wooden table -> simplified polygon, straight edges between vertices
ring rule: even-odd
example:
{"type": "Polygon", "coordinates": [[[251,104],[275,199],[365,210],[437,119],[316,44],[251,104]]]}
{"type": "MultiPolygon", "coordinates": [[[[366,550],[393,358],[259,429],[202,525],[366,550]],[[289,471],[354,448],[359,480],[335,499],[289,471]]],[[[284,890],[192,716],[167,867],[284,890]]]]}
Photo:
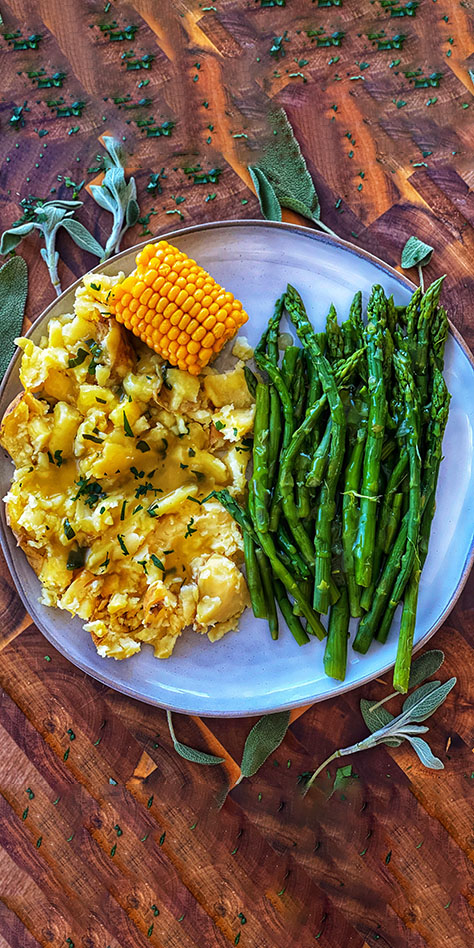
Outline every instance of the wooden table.
{"type": "MultiPolygon", "coordinates": [[[[322,777],[313,796],[302,802],[296,779],[335,748],[362,737],[358,691],[297,714],[285,742],[254,779],[241,782],[219,811],[217,802],[226,781],[234,782],[249,722],[177,718],[180,740],[223,754],[226,766],[206,769],[187,763],[173,752],[163,712],[129,700],[86,677],[51,648],[26,615],[4,567],[1,576],[1,753],[0,948],[46,946],[209,948],[240,944],[241,948],[308,948],[316,943],[325,948],[467,948],[474,943],[472,865],[474,842],[472,729],[474,636],[467,588],[434,642],[447,653],[442,676],[458,675],[458,685],[431,725],[432,749],[447,762],[441,774],[425,770],[410,750],[384,748],[353,759],[356,777],[331,796],[334,771],[322,777]]],[[[9,40],[0,39],[0,69],[4,93],[1,114],[1,229],[18,217],[18,201],[27,195],[73,197],[68,181],[91,183],[101,133],[123,134],[145,221],[127,234],[126,245],[188,223],[260,215],[245,166],[257,155],[270,102],[286,106],[321,198],[323,220],[345,238],[397,265],[405,239],[413,232],[436,248],[427,273],[430,280],[444,272],[451,318],[470,344],[474,339],[472,266],[474,242],[472,83],[468,71],[472,42],[468,2],[319,0],[287,0],[285,7],[246,0],[136,0],[130,3],[85,0],[2,0],[0,7],[9,40]],[[216,183],[196,184],[181,169],[199,163],[204,171],[222,169],[216,183]],[[147,190],[151,174],[165,168],[161,194],[147,190]],[[157,136],[161,124],[175,122],[171,136],[157,136]]],[[[51,300],[52,292],[35,237],[21,247],[30,269],[29,320],[51,300]]],[[[64,288],[96,261],[63,238],[59,240],[64,288]]],[[[83,186],[80,217],[102,241],[111,221],[93,202],[83,186]]],[[[362,693],[379,699],[388,688],[376,681],[362,693]]]]}

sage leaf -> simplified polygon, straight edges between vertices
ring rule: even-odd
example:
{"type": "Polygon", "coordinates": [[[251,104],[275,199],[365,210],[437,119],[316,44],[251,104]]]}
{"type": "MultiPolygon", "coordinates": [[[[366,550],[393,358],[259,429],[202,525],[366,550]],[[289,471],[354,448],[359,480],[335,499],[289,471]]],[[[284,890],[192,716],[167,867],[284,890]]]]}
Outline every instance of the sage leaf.
{"type": "Polygon", "coordinates": [[[123,158],[123,150],[120,142],[112,136],[104,136],[102,140],[108,154],[112,160],[112,164],[118,167],[122,167],[124,163],[123,158]]]}
{"type": "Polygon", "coordinates": [[[84,226],[78,220],[67,218],[62,221],[62,226],[69,234],[75,242],[77,246],[100,258],[104,255],[104,250],[101,246],[84,226]]]}
{"type": "Polygon", "coordinates": [[[251,730],[246,740],[241,765],[241,772],[243,777],[249,777],[254,775],[270,755],[280,746],[288,730],[290,715],[290,711],[283,711],[261,717],[251,730]]]}
{"type": "Polygon", "coordinates": [[[272,220],[281,221],[282,217],[281,211],[281,207],[273,187],[263,171],[256,165],[249,165],[248,169],[252,179],[260,205],[263,217],[268,220],[272,220]]]}
{"type": "Polygon", "coordinates": [[[433,252],[433,248],[425,243],[415,236],[411,236],[407,241],[402,251],[401,260],[401,265],[403,269],[408,269],[419,266],[422,267],[429,263],[433,252]]]}
{"type": "Polygon", "coordinates": [[[427,742],[419,737],[407,735],[406,739],[408,740],[413,748],[416,752],[422,764],[428,768],[438,770],[444,769],[444,764],[438,757],[434,756],[427,742]]]}
{"type": "Polygon", "coordinates": [[[172,720],[171,712],[168,710],[166,714],[169,729],[175,751],[183,758],[191,762],[203,765],[216,765],[222,763],[224,759],[192,748],[181,743],[176,737],[172,720]]]}
{"type": "Polygon", "coordinates": [[[435,649],[426,652],[413,660],[411,667],[408,685],[409,689],[420,684],[426,679],[436,673],[444,661],[444,653],[440,650],[435,649]]]}
{"type": "Polygon", "coordinates": [[[203,765],[216,765],[223,762],[224,758],[220,758],[198,750],[194,749],[176,740],[173,742],[175,751],[183,758],[191,762],[203,765]]]}
{"type": "Polygon", "coordinates": [[[0,243],[0,254],[4,255],[14,250],[25,236],[26,236],[34,229],[35,224],[31,222],[6,230],[2,235],[0,243]]]}
{"type": "Polygon", "coordinates": [[[269,119],[272,133],[262,157],[257,165],[270,183],[281,206],[294,210],[314,222],[320,222],[320,209],[319,200],[311,177],[290,123],[283,108],[270,112],[269,119]]]}
{"type": "Polygon", "coordinates": [[[138,203],[133,197],[127,204],[126,215],[126,222],[128,227],[132,227],[137,223],[140,213],[140,209],[138,203]]]}
{"type": "Polygon", "coordinates": [[[0,329],[2,340],[2,345],[0,351],[0,379],[4,375],[14,351],[14,341],[21,333],[24,313],[28,291],[28,272],[26,263],[21,256],[16,256],[6,262],[0,271],[0,329]]]}
{"type": "Polygon", "coordinates": [[[97,204],[104,209],[114,213],[114,209],[115,205],[113,196],[108,192],[107,188],[102,185],[91,185],[90,188],[91,195],[97,204]]]}
{"type": "Polygon", "coordinates": [[[385,726],[394,720],[394,716],[383,707],[375,708],[372,712],[371,709],[377,702],[372,702],[367,699],[362,698],[360,701],[360,709],[365,723],[370,732],[372,733],[385,726]]]}
{"type": "Polygon", "coordinates": [[[474,86],[474,71],[471,69],[468,70],[469,74],[469,75],[474,86]]]}
{"type": "Polygon", "coordinates": [[[425,720],[432,715],[443,702],[456,683],[456,678],[454,677],[442,684],[439,682],[429,682],[423,685],[409,696],[404,703],[402,715],[397,720],[403,721],[408,718],[410,722],[420,722],[425,720]],[[433,685],[438,686],[433,688],[433,685]]]}

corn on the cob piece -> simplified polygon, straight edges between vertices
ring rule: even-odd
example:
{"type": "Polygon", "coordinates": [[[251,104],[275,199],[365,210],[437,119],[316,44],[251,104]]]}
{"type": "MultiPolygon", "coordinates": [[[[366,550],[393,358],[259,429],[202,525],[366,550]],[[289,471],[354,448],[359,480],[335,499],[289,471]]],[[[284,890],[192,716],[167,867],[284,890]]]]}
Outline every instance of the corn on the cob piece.
{"type": "Polygon", "coordinates": [[[196,376],[235,334],[248,317],[241,304],[232,293],[225,291],[200,265],[163,239],[157,243],[146,245],[136,258],[137,269],[121,283],[116,285],[110,299],[111,309],[117,320],[173,365],[196,376]]]}

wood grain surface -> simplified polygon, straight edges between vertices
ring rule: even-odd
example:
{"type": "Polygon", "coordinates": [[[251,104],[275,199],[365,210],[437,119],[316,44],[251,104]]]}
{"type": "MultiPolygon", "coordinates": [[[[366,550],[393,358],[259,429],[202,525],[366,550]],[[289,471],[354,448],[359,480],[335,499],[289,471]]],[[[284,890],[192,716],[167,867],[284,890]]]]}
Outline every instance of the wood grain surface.
{"type": "MultiPolygon", "coordinates": [[[[174,753],[163,713],[117,694],[84,675],[51,648],[25,613],[4,565],[0,576],[0,948],[134,948],[151,944],[165,948],[275,948],[320,946],[324,948],[469,948],[473,945],[474,763],[472,752],[474,634],[471,583],[434,641],[447,654],[442,676],[457,675],[458,684],[430,727],[433,751],[445,760],[444,772],[427,772],[410,750],[384,748],[353,759],[354,778],[333,794],[334,769],[320,777],[313,796],[301,800],[297,778],[334,750],[362,737],[358,691],[294,714],[286,741],[253,779],[240,782],[219,810],[224,787],[235,783],[245,737],[252,722],[175,718],[180,740],[225,756],[225,766],[205,769],[188,763],[174,753]]],[[[87,194],[104,131],[123,138],[137,182],[143,221],[125,236],[124,246],[190,223],[260,215],[246,168],[259,154],[270,103],[286,107],[320,195],[323,220],[341,236],[397,265],[407,237],[414,232],[435,248],[427,279],[446,273],[448,313],[471,346],[474,340],[473,300],[474,202],[472,194],[474,141],[472,7],[468,0],[381,0],[287,0],[284,6],[245,0],[136,0],[127,4],[118,0],[0,0],[4,36],[0,34],[0,222],[2,231],[19,217],[18,201],[29,196],[72,198],[67,181],[82,183],[80,218],[103,243],[111,220],[87,194]],[[199,164],[204,172],[220,168],[217,183],[197,184],[182,169],[199,164]],[[147,190],[151,174],[163,170],[162,194],[147,190]],[[60,72],[62,85],[45,87],[44,80],[60,72]],[[157,135],[165,122],[175,123],[170,136],[157,135]],[[320,45],[341,32],[340,45],[320,45]],[[60,115],[74,103],[77,114],[60,115]]],[[[35,236],[21,246],[31,273],[27,326],[54,296],[35,236]]],[[[59,239],[63,288],[96,262],[63,236],[59,239]]],[[[379,681],[362,689],[363,696],[381,698],[389,686],[379,681]]]]}

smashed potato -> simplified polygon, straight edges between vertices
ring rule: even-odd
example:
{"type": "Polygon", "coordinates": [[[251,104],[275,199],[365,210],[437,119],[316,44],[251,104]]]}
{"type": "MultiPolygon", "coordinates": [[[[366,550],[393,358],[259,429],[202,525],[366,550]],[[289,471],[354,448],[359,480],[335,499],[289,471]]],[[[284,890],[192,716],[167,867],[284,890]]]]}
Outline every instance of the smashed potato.
{"type": "Polygon", "coordinates": [[[82,617],[100,655],[123,659],[139,651],[142,642],[151,643],[158,658],[170,657],[178,637],[187,626],[215,641],[234,628],[249,599],[241,569],[243,544],[239,528],[217,500],[207,495],[222,486],[237,494],[245,490],[245,473],[250,453],[254,403],[246,387],[241,362],[225,373],[211,368],[198,378],[164,364],[158,355],[131,337],[109,314],[106,297],[119,277],[88,275],[76,293],[74,313],[51,319],[38,346],[28,339],[17,340],[23,351],[20,376],[24,391],[11,405],[0,428],[0,441],[16,465],[12,485],[5,499],[8,519],[20,545],[42,583],[42,602],[82,617]]]}

